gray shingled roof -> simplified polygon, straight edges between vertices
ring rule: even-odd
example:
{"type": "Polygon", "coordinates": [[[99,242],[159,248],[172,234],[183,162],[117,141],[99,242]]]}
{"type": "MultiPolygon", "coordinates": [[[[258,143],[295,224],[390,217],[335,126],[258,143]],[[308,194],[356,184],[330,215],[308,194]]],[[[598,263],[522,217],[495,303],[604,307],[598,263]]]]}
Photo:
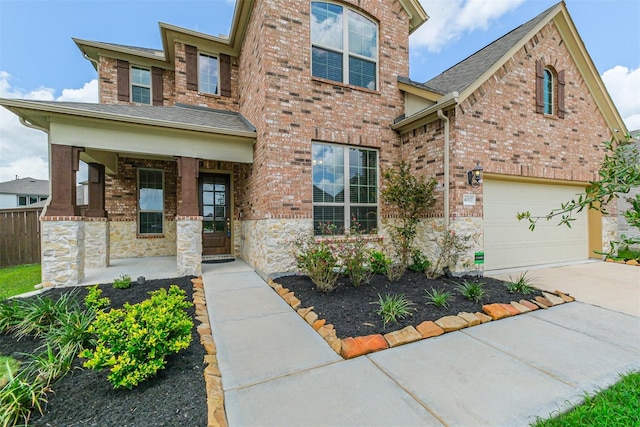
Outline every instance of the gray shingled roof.
{"type": "Polygon", "coordinates": [[[124,49],[138,52],[145,55],[151,55],[156,56],[163,59],[165,58],[165,54],[164,50],[160,49],[147,48],[120,44],[94,41],[77,39],[77,42],[85,43],[90,44],[98,44],[103,45],[108,47],[111,46],[113,50],[120,51],[124,49]]]}
{"type": "Polygon", "coordinates": [[[7,194],[21,194],[28,195],[49,196],[49,180],[41,180],[27,177],[0,183],[0,193],[7,194]]]}
{"type": "Polygon", "coordinates": [[[398,75],[397,80],[397,81],[403,83],[411,85],[421,89],[443,94],[443,95],[446,93],[440,92],[440,91],[426,85],[426,84],[414,81],[407,77],[399,76],[398,75]]]}
{"type": "Polygon", "coordinates": [[[546,18],[549,13],[558,6],[556,4],[526,23],[518,27],[502,37],[430,80],[424,83],[425,86],[432,88],[431,90],[442,93],[450,93],[456,91],[460,93],[481,77],[483,73],[493,66],[499,60],[537,25],[546,18]]]}
{"type": "Polygon", "coordinates": [[[234,131],[256,132],[255,127],[241,114],[236,112],[179,104],[172,106],[156,106],[88,103],[72,102],[38,101],[31,101],[36,104],[58,106],[78,110],[78,112],[94,112],[121,116],[131,118],[150,119],[188,125],[195,125],[234,131]]]}

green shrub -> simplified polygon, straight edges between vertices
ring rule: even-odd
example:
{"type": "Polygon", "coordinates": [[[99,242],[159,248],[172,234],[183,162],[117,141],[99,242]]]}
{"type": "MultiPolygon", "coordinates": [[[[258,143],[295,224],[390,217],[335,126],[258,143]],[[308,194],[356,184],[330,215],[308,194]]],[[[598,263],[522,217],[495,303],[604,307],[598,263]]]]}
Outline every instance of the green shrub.
{"type": "Polygon", "coordinates": [[[378,305],[379,307],[376,313],[382,317],[383,321],[383,326],[385,329],[388,322],[396,322],[400,319],[403,319],[412,314],[414,303],[407,299],[404,294],[394,294],[396,295],[387,294],[384,298],[378,293],[379,300],[372,303],[378,305]]]}
{"type": "Polygon", "coordinates": [[[129,288],[132,284],[131,278],[129,275],[123,274],[118,278],[114,279],[113,283],[113,287],[117,289],[125,289],[129,288]]]}
{"type": "Polygon", "coordinates": [[[462,282],[464,283],[458,285],[457,289],[463,297],[469,300],[477,303],[486,297],[486,291],[482,282],[471,282],[466,280],[462,282]]]}
{"type": "Polygon", "coordinates": [[[379,274],[386,275],[388,269],[392,262],[390,258],[383,252],[378,250],[369,250],[369,260],[370,268],[373,274],[379,274]]]}
{"type": "Polygon", "coordinates": [[[107,297],[101,298],[102,292],[98,285],[94,285],[87,288],[88,292],[84,300],[84,304],[86,308],[90,311],[97,312],[105,309],[110,306],[110,301],[107,297]]]}
{"type": "Polygon", "coordinates": [[[510,276],[509,279],[505,284],[505,285],[510,293],[514,293],[529,294],[535,291],[532,285],[532,280],[526,276],[527,272],[526,271],[522,273],[518,278],[514,279],[510,276]]]}
{"type": "Polygon", "coordinates": [[[312,234],[307,234],[297,238],[293,241],[294,253],[297,263],[297,267],[310,278],[320,291],[325,292],[331,292],[335,287],[341,272],[337,266],[338,260],[330,243],[325,239],[316,240],[312,234]]]}
{"type": "Polygon", "coordinates": [[[429,299],[428,303],[437,306],[435,307],[448,308],[449,306],[449,301],[451,297],[451,294],[442,290],[437,290],[432,287],[430,291],[426,291],[428,299],[429,299]]]}
{"type": "Polygon", "coordinates": [[[351,280],[352,285],[357,287],[363,284],[369,284],[372,274],[368,261],[368,252],[366,249],[366,241],[357,226],[353,226],[349,232],[345,234],[345,242],[338,245],[337,256],[341,262],[344,272],[351,280]]]}
{"type": "Polygon", "coordinates": [[[388,266],[386,276],[390,282],[394,282],[399,281],[403,276],[406,270],[405,265],[399,262],[397,263],[393,263],[388,266]]]}
{"type": "Polygon", "coordinates": [[[88,359],[83,366],[93,369],[110,369],[108,379],[115,388],[131,388],[154,375],[166,365],[165,357],[188,347],[191,341],[192,320],[185,310],[191,303],[185,300],[185,292],[173,284],[168,290],[160,289],[150,293],[151,297],[143,302],[132,305],[126,303],[122,309],[112,309],[107,312],[98,312],[88,331],[97,334],[97,344],[94,350],[86,349],[81,353],[81,357],[88,359]]]}
{"type": "Polygon", "coordinates": [[[431,264],[424,254],[418,249],[414,249],[412,252],[412,263],[408,266],[409,270],[416,272],[425,272],[431,264]]]}
{"type": "Polygon", "coordinates": [[[24,317],[25,313],[23,308],[20,304],[18,299],[2,299],[0,302],[0,334],[7,334],[11,333],[24,317]]]}

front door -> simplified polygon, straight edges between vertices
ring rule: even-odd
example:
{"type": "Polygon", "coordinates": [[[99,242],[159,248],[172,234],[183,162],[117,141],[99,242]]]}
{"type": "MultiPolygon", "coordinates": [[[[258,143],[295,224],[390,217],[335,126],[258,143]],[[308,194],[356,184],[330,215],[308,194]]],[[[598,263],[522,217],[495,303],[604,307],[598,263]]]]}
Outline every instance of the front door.
{"type": "Polygon", "coordinates": [[[211,255],[230,254],[231,246],[231,222],[230,199],[230,176],[226,174],[209,174],[201,173],[199,181],[199,197],[200,213],[203,217],[203,234],[202,239],[203,251],[203,255],[211,255]]]}

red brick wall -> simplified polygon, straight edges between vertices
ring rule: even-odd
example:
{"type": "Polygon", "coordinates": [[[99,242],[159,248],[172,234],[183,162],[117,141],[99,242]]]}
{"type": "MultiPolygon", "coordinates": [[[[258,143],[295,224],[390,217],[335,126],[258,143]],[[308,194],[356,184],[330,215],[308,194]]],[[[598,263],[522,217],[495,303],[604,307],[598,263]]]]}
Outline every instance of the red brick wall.
{"type": "Polygon", "coordinates": [[[311,140],[379,148],[381,167],[399,159],[399,136],[389,128],[393,119],[403,113],[403,98],[397,87],[397,75],[408,76],[408,19],[400,3],[394,0],[350,2],[358,9],[358,5],[379,23],[379,91],[373,91],[311,78],[310,3],[282,0],[256,1],[240,59],[240,110],[257,128],[254,164],[247,177],[247,204],[245,208],[248,219],[273,218],[310,218],[312,214],[311,140]]]}
{"type": "MultiPolygon", "coordinates": [[[[450,202],[451,212],[457,212],[463,216],[482,216],[482,187],[474,191],[466,182],[466,172],[479,161],[486,173],[584,182],[595,179],[603,154],[601,142],[610,138],[607,126],[553,23],[549,23],[492,76],[449,114],[451,125],[451,191],[450,202]],[[535,90],[535,62],[538,58],[558,71],[565,70],[565,100],[566,114],[564,119],[536,113],[535,90]],[[478,203],[475,207],[462,205],[462,194],[476,192],[478,203]]],[[[438,126],[421,136],[403,135],[409,146],[429,145],[427,140],[437,137],[438,126]]],[[[440,163],[442,155],[426,152],[427,159],[440,163]]],[[[407,154],[418,165],[416,155],[407,154]]]]}

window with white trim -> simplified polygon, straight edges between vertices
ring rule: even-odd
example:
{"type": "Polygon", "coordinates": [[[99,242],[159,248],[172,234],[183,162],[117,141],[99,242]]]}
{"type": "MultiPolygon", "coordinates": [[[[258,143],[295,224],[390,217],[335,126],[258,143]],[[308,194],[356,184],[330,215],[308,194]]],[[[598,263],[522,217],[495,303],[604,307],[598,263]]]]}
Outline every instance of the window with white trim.
{"type": "Polygon", "coordinates": [[[137,103],[151,105],[151,69],[135,66],[131,66],[131,101],[137,103]]]}
{"type": "Polygon", "coordinates": [[[199,69],[198,77],[199,91],[204,93],[213,94],[219,94],[219,66],[218,59],[216,56],[200,53],[198,57],[198,71],[199,69]]]}
{"type": "Polygon", "coordinates": [[[146,169],[138,169],[138,230],[139,234],[159,234],[163,233],[164,204],[164,179],[162,170],[146,169]]]}
{"type": "Polygon", "coordinates": [[[340,231],[354,227],[358,228],[361,233],[373,233],[377,227],[378,215],[378,151],[369,149],[356,148],[320,143],[312,143],[313,216],[314,230],[316,235],[322,234],[328,225],[334,226],[336,230],[340,231]]]}
{"type": "Polygon", "coordinates": [[[353,10],[334,3],[320,2],[311,2],[311,9],[312,75],[330,80],[341,82],[374,90],[377,89],[378,33],[378,26],[372,20],[353,10]]]}

